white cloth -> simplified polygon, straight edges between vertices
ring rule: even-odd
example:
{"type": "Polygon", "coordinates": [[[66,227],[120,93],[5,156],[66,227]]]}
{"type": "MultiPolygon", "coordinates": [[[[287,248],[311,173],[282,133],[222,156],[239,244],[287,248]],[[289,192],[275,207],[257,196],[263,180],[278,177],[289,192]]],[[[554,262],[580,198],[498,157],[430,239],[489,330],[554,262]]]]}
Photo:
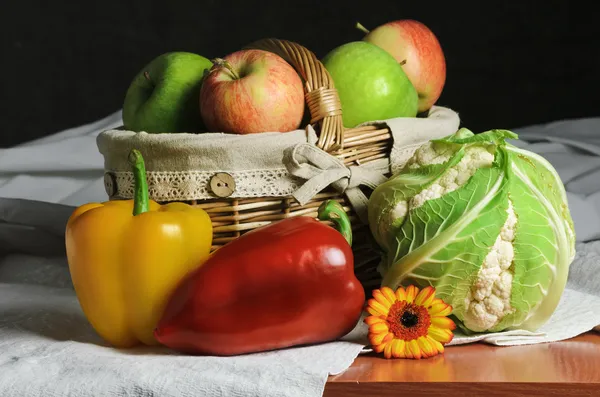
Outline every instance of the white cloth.
{"type": "MultiPolygon", "coordinates": [[[[118,350],[106,347],[89,326],[76,300],[63,254],[65,222],[73,207],[91,201],[103,201],[106,197],[103,185],[103,160],[95,145],[95,137],[102,130],[113,128],[121,124],[121,113],[116,112],[105,119],[8,149],[0,149],[0,367],[0,397],[50,396],[119,396],[142,395],[177,396],[321,396],[328,374],[337,374],[348,368],[365,345],[365,326],[360,322],[355,330],[341,341],[314,346],[227,358],[182,356],[159,348],[140,348],[132,350],[118,350]]],[[[518,332],[472,337],[456,336],[452,344],[470,343],[478,340],[497,345],[536,343],[566,339],[587,331],[600,324],[600,241],[600,208],[600,143],[596,137],[600,129],[600,119],[584,119],[514,130],[522,135],[517,144],[542,154],[556,167],[567,188],[578,239],[577,255],[571,267],[568,285],[558,309],[547,325],[534,334],[518,332]],[[549,141],[540,136],[570,137],[570,141],[549,141]]]]}
{"type": "Polygon", "coordinates": [[[6,271],[14,266],[17,273],[26,274],[21,265],[28,264],[33,273],[18,281],[13,274],[10,283],[0,283],[0,389],[1,397],[57,396],[165,396],[317,396],[322,394],[328,373],[340,373],[350,365],[361,349],[361,345],[343,341],[322,345],[228,358],[216,357],[199,357],[180,355],[163,348],[137,348],[129,350],[107,348],[88,325],[70,288],[64,282],[63,287],[31,284],[36,281],[49,285],[45,275],[54,273],[56,280],[66,280],[65,265],[61,260],[47,260],[21,256],[10,258],[0,265],[6,271]]]}

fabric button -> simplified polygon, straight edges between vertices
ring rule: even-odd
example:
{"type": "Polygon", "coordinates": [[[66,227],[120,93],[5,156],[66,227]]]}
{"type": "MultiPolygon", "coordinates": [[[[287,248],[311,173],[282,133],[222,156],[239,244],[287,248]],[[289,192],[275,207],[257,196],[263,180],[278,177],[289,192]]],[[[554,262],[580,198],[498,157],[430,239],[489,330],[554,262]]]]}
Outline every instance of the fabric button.
{"type": "Polygon", "coordinates": [[[104,175],[104,182],[105,190],[108,196],[111,197],[115,195],[117,186],[116,185],[116,179],[114,174],[107,171],[104,175]]]}
{"type": "Polygon", "coordinates": [[[226,173],[217,173],[210,179],[210,187],[212,192],[218,197],[227,197],[233,194],[235,190],[235,182],[233,178],[230,174],[226,173]]]}

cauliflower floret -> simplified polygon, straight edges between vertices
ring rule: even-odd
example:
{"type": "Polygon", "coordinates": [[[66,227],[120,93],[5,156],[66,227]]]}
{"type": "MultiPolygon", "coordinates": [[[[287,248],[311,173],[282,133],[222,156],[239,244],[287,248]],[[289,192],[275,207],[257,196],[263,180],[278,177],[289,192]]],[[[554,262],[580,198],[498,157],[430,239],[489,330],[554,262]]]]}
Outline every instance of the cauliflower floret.
{"type": "Polygon", "coordinates": [[[464,156],[456,166],[458,173],[456,183],[460,185],[465,184],[472,175],[480,168],[486,168],[490,167],[494,159],[494,155],[488,151],[487,147],[477,146],[467,148],[464,156]]]}
{"type": "Polygon", "coordinates": [[[498,297],[494,295],[490,295],[490,296],[486,298],[484,302],[486,308],[491,315],[498,317],[502,316],[504,312],[505,306],[505,302],[498,297]]]}
{"type": "Polygon", "coordinates": [[[511,201],[508,200],[508,216],[492,248],[485,258],[475,281],[465,299],[465,311],[464,324],[470,329],[477,332],[486,331],[498,324],[505,316],[513,311],[510,300],[513,276],[511,265],[514,259],[514,251],[512,243],[514,239],[517,218],[511,201]]]}
{"type": "Polygon", "coordinates": [[[436,144],[430,141],[416,149],[412,157],[407,161],[407,166],[412,169],[421,167],[422,165],[435,164],[440,164],[448,161],[452,156],[455,153],[448,148],[446,148],[440,151],[436,144]]]}
{"type": "Polygon", "coordinates": [[[403,200],[396,203],[387,213],[383,215],[383,218],[378,225],[379,233],[380,236],[385,236],[389,232],[388,227],[389,229],[396,219],[406,216],[408,209],[408,202],[403,200]]]}
{"type": "Polygon", "coordinates": [[[400,201],[394,206],[390,212],[390,216],[393,220],[406,216],[406,214],[408,210],[408,203],[405,201],[400,201]]]}
{"type": "Polygon", "coordinates": [[[438,183],[434,183],[427,188],[423,190],[412,198],[410,204],[411,208],[417,208],[423,205],[426,201],[435,199],[440,197],[447,191],[444,187],[438,183]]]}
{"type": "Polygon", "coordinates": [[[494,286],[494,282],[499,276],[502,270],[497,266],[490,266],[492,267],[482,268],[478,278],[475,282],[472,289],[473,298],[479,301],[483,301],[487,297],[488,297],[492,294],[492,290],[494,286]]]}
{"type": "Polygon", "coordinates": [[[493,324],[497,320],[497,316],[491,313],[489,313],[485,306],[485,303],[476,301],[470,308],[470,315],[478,319],[478,322],[482,324],[493,324]]]}
{"type": "Polygon", "coordinates": [[[495,283],[492,292],[492,294],[501,298],[504,300],[509,302],[510,296],[513,277],[512,273],[508,271],[500,273],[500,280],[495,283]]]}
{"type": "Polygon", "coordinates": [[[511,242],[513,239],[507,240],[509,241],[504,240],[502,235],[501,235],[496,248],[498,254],[497,255],[498,261],[497,263],[500,269],[504,271],[508,269],[511,265],[514,257],[514,250],[511,242]]]}
{"type": "MultiPolygon", "coordinates": [[[[409,202],[409,209],[417,208],[423,205],[426,201],[436,199],[459,188],[466,183],[473,174],[480,168],[490,167],[495,157],[489,152],[487,148],[479,146],[473,146],[466,149],[464,156],[459,163],[452,167],[448,168],[440,178],[426,189],[415,195],[409,202]]],[[[449,150],[439,153],[435,152],[431,142],[418,149],[412,159],[409,167],[416,168],[426,164],[437,164],[447,162],[453,153],[449,150]]]]}

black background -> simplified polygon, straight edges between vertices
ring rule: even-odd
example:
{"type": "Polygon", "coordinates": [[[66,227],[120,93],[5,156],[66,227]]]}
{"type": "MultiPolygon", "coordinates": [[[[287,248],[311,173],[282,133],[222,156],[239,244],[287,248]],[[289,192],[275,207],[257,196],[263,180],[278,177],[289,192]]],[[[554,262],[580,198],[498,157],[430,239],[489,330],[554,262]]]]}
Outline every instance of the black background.
{"type": "Polygon", "coordinates": [[[499,2],[477,1],[242,1],[191,0],[183,1],[122,0],[92,1],[28,1],[0,0],[0,106],[1,112],[0,147],[6,147],[105,117],[121,107],[125,91],[134,75],[149,61],[163,52],[179,50],[195,52],[207,57],[223,56],[257,39],[271,37],[296,41],[322,56],[340,44],[361,39],[363,35],[353,27],[358,20],[369,29],[394,19],[413,18],[425,23],[439,38],[447,59],[447,82],[439,104],[459,111],[463,125],[477,132],[492,128],[510,128],[568,118],[598,116],[597,93],[600,88],[600,33],[599,22],[594,20],[593,3],[570,1],[515,1],[499,2]]]}

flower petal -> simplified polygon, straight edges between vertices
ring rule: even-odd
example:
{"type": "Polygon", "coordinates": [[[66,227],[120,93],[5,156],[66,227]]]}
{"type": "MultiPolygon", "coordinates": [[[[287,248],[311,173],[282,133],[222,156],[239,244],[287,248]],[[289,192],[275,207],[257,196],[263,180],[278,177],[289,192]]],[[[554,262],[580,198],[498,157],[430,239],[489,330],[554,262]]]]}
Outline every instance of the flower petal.
{"type": "Polygon", "coordinates": [[[396,296],[393,290],[390,288],[386,286],[380,288],[381,293],[385,296],[390,303],[390,304],[394,304],[397,300],[396,296]]]}
{"type": "Polygon", "coordinates": [[[409,358],[410,359],[414,358],[412,351],[409,348],[409,341],[405,341],[404,354],[405,358],[409,358]]]}
{"type": "Polygon", "coordinates": [[[441,302],[437,302],[433,301],[435,302],[431,305],[431,309],[429,309],[429,312],[432,317],[439,316],[448,316],[452,311],[452,307],[448,304],[442,301],[441,302]]]}
{"type": "Polygon", "coordinates": [[[384,356],[387,360],[388,359],[392,358],[392,344],[393,340],[385,345],[384,352],[383,350],[384,356]]]}
{"type": "Polygon", "coordinates": [[[369,317],[388,317],[380,313],[375,309],[369,306],[367,306],[365,310],[372,316],[369,317]]]}
{"type": "Polygon", "coordinates": [[[409,285],[406,290],[406,300],[408,303],[412,303],[417,295],[419,291],[419,290],[416,286],[412,285],[409,285]]]}
{"type": "Polygon", "coordinates": [[[416,339],[407,342],[407,350],[411,352],[412,358],[416,359],[420,359],[422,357],[422,353],[420,348],[416,339]]]}
{"type": "Polygon", "coordinates": [[[379,289],[375,289],[372,293],[373,298],[383,306],[389,310],[389,308],[392,304],[394,302],[390,302],[383,293],[379,289]]]}
{"type": "Polygon", "coordinates": [[[427,341],[436,349],[439,354],[443,353],[445,349],[443,345],[441,343],[434,339],[430,336],[426,336],[427,341]]]}
{"type": "Polygon", "coordinates": [[[432,286],[428,286],[420,291],[418,295],[416,296],[415,301],[416,305],[421,305],[427,307],[432,303],[435,298],[435,290],[432,286]]]}
{"type": "Polygon", "coordinates": [[[406,291],[403,287],[399,287],[396,291],[395,294],[398,302],[399,301],[405,301],[406,299],[406,291]]]}
{"type": "Polygon", "coordinates": [[[374,345],[372,347],[374,352],[377,353],[381,353],[384,349],[387,344],[386,343],[382,343],[384,344],[374,345]]]}
{"type": "Polygon", "coordinates": [[[426,357],[431,357],[437,354],[438,352],[436,348],[424,337],[419,337],[417,340],[419,346],[426,357]]]}
{"type": "Polygon", "coordinates": [[[385,343],[389,342],[393,340],[395,336],[392,332],[388,332],[388,334],[384,337],[383,342],[385,343]]]}
{"type": "Polygon", "coordinates": [[[407,355],[405,353],[406,345],[405,341],[400,339],[395,339],[391,342],[392,346],[392,356],[398,358],[403,358],[407,355]]]}
{"type": "Polygon", "coordinates": [[[370,344],[374,346],[382,344],[384,339],[387,335],[389,333],[385,332],[380,332],[382,333],[370,333],[369,332],[368,337],[370,344]]]}
{"type": "Polygon", "coordinates": [[[380,333],[384,332],[387,333],[389,330],[387,323],[383,322],[378,322],[380,323],[376,323],[369,326],[369,332],[372,333],[380,333]]]}
{"type": "Polygon", "coordinates": [[[431,325],[441,329],[447,329],[452,330],[456,329],[456,325],[453,320],[447,317],[433,317],[429,320],[431,320],[431,325]]]}
{"type": "Polygon", "coordinates": [[[453,338],[453,332],[447,329],[441,329],[434,326],[430,326],[428,330],[428,335],[432,337],[434,339],[444,344],[450,342],[453,338]]]}
{"type": "Polygon", "coordinates": [[[375,315],[373,315],[365,317],[364,322],[365,323],[370,326],[371,325],[381,323],[386,323],[386,320],[383,318],[379,316],[375,315]]]}
{"type": "Polygon", "coordinates": [[[376,300],[372,298],[367,301],[368,304],[367,311],[372,314],[368,309],[370,308],[374,310],[379,314],[377,315],[387,315],[389,312],[389,307],[384,306],[376,300]]]}

